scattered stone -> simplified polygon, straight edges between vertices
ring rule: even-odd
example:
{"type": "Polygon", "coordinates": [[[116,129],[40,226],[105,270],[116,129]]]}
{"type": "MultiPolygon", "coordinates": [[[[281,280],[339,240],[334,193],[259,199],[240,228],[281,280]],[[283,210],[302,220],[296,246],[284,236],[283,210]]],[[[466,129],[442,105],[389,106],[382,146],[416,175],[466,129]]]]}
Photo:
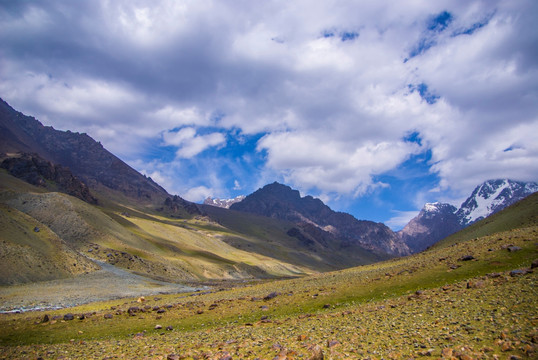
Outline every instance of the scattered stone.
{"type": "Polygon", "coordinates": [[[491,278],[497,278],[501,276],[501,273],[489,273],[485,275],[488,277],[491,278]]]}
{"type": "Polygon", "coordinates": [[[67,313],[69,314],[65,314],[63,317],[63,320],[68,321],[72,320],[74,319],[74,315],[71,313],[67,313]]]}
{"type": "Polygon", "coordinates": [[[312,354],[308,359],[309,360],[324,360],[324,356],[322,348],[318,345],[314,345],[310,350],[312,354]]]}
{"type": "Polygon", "coordinates": [[[173,329],[173,327],[169,325],[169,326],[166,327],[167,332],[168,331],[172,331],[173,329]]]}
{"type": "Polygon", "coordinates": [[[267,295],[262,299],[266,301],[267,301],[272,299],[278,296],[279,295],[281,294],[277,292],[271,292],[271,293],[267,295]]]}
{"type": "Polygon", "coordinates": [[[180,356],[176,354],[171,354],[167,355],[167,360],[180,360],[180,356]]]}
{"type": "Polygon", "coordinates": [[[138,298],[137,301],[137,302],[141,303],[146,301],[145,297],[143,296],[142,296],[138,298]]]}
{"type": "Polygon", "coordinates": [[[510,246],[506,249],[510,252],[515,252],[521,250],[522,250],[522,248],[517,246],[512,246],[514,245],[510,246]]]}
{"type": "Polygon", "coordinates": [[[482,288],[485,286],[485,282],[481,280],[471,280],[467,282],[467,289],[473,289],[482,288]]]}
{"type": "Polygon", "coordinates": [[[340,344],[340,342],[336,340],[331,340],[327,342],[327,346],[330,348],[334,347],[340,344]]]}
{"type": "Polygon", "coordinates": [[[155,325],[154,329],[157,330],[162,329],[162,325],[155,325]]]}
{"type": "Polygon", "coordinates": [[[135,316],[140,310],[141,309],[135,306],[133,307],[129,307],[128,312],[129,315],[131,316],[135,316]]]}
{"type": "Polygon", "coordinates": [[[513,277],[525,275],[527,273],[526,269],[516,269],[511,271],[510,272],[510,276],[513,277]]]}
{"type": "Polygon", "coordinates": [[[195,313],[199,314],[199,315],[204,313],[204,311],[202,310],[197,310],[197,312],[195,313]]]}
{"type": "Polygon", "coordinates": [[[37,233],[37,232],[41,232],[40,231],[39,227],[35,226],[37,227],[34,227],[33,231],[37,233]]]}
{"type": "Polygon", "coordinates": [[[45,314],[41,322],[44,323],[46,323],[50,321],[50,319],[48,315],[49,314],[45,314]]]}
{"type": "Polygon", "coordinates": [[[167,311],[164,309],[160,309],[158,310],[157,311],[158,314],[161,314],[167,311]]]}
{"type": "Polygon", "coordinates": [[[331,308],[331,305],[329,304],[324,304],[323,307],[323,309],[327,309],[331,308]]]}
{"type": "Polygon", "coordinates": [[[298,334],[297,341],[302,341],[306,340],[307,336],[303,334],[300,334],[299,336],[298,334]]]}
{"type": "Polygon", "coordinates": [[[474,256],[470,255],[466,255],[459,258],[459,261],[467,261],[474,260],[475,258],[474,256]]]}
{"type": "Polygon", "coordinates": [[[538,268],[538,259],[536,259],[532,262],[531,267],[531,269],[538,268]]]}
{"type": "Polygon", "coordinates": [[[112,319],[113,317],[113,315],[109,313],[108,313],[104,315],[104,318],[107,319],[112,319]]]}
{"type": "Polygon", "coordinates": [[[443,348],[441,352],[441,356],[444,358],[451,358],[453,355],[453,349],[449,348],[443,348]]]}

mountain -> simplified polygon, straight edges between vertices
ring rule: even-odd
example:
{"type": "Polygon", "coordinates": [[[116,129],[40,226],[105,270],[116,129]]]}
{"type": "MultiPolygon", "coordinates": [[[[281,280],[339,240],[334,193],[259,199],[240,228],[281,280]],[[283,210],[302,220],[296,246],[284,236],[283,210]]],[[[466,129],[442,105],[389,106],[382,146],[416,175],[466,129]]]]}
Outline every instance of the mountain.
{"type": "MultiPolygon", "coordinates": [[[[34,118],[23,114],[15,110],[0,98],[0,151],[5,157],[11,154],[39,154],[39,157],[54,164],[69,169],[71,173],[80,179],[92,190],[96,190],[96,193],[107,193],[122,196],[146,203],[161,203],[169,196],[165,190],[151,179],[139,173],[108,151],[99,143],[86,134],[75,133],[70,131],[60,131],[48,126],[44,126],[34,118]]],[[[103,198],[109,198],[106,194],[103,198]]]]}
{"type": "Polygon", "coordinates": [[[130,167],[86,134],[61,131],[43,125],[36,119],[18,112],[0,99],[0,264],[0,284],[15,284],[71,277],[98,270],[102,263],[156,279],[197,282],[292,277],[334,270],[375,262],[388,258],[386,252],[374,253],[362,247],[335,241],[334,235],[311,224],[297,224],[289,221],[188,202],[180,197],[168,194],[162,187],[130,167]]]}
{"type": "Polygon", "coordinates": [[[205,205],[209,205],[222,208],[229,209],[231,205],[232,205],[245,199],[245,195],[240,195],[232,199],[225,199],[213,198],[209,197],[205,199],[203,204],[205,205]]]}
{"type": "Polygon", "coordinates": [[[352,248],[361,248],[370,250],[380,254],[388,254],[392,256],[399,256],[409,254],[409,248],[393,231],[383,224],[369,221],[358,220],[348,213],[335,212],[321,201],[310,196],[301,197],[299,191],[295,190],[288,186],[274,182],[249,195],[242,201],[232,205],[230,209],[274,218],[289,221],[298,225],[297,229],[292,232],[292,236],[303,237],[322,237],[340,242],[345,246],[352,248]]]}
{"type": "Polygon", "coordinates": [[[487,181],[475,188],[470,196],[460,207],[456,213],[462,226],[467,226],[490,215],[495,213],[533,193],[538,191],[538,184],[533,182],[524,182],[505,179],[491,180],[487,181]]]}
{"type": "Polygon", "coordinates": [[[458,209],[452,205],[437,202],[435,203],[427,203],[416,217],[411,220],[398,234],[401,238],[408,246],[413,253],[419,252],[430,246],[437,241],[446,237],[454,233],[462,228],[459,222],[457,215],[455,214],[458,209]]]}
{"type": "Polygon", "coordinates": [[[422,251],[442,239],[517,202],[538,190],[538,184],[531,182],[523,182],[506,179],[487,180],[475,188],[471,195],[457,208],[450,204],[436,203],[427,203],[419,214],[408,223],[398,234],[414,253],[422,251]]]}

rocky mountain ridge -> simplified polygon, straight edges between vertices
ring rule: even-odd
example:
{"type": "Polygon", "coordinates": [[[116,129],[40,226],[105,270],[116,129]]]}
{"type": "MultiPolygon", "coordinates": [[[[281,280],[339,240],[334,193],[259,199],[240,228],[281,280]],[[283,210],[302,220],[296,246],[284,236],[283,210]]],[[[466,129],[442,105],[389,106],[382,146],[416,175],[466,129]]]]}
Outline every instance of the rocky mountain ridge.
{"type": "Polygon", "coordinates": [[[507,179],[487,180],[475,188],[470,196],[457,208],[453,205],[439,202],[426,204],[417,216],[410,221],[398,234],[413,252],[420,252],[440,240],[468,226],[509,206],[533,193],[538,191],[538,184],[531,182],[524,182],[507,179]]]}
{"type": "Polygon", "coordinates": [[[139,173],[117,157],[108,151],[99,143],[86,134],[57,130],[49,126],[45,126],[35,118],[23,114],[15,110],[0,98],[0,153],[25,153],[36,154],[55,165],[69,168],[72,173],[81,180],[91,189],[106,189],[118,192],[132,199],[144,202],[163,202],[169,195],[165,190],[151,179],[139,173]]]}
{"type": "Polygon", "coordinates": [[[398,256],[410,254],[409,248],[393,231],[383,224],[357,219],[348,213],[336,212],[331,209],[320,200],[309,196],[301,197],[299,191],[295,190],[288,186],[274,182],[249,195],[242,201],[231,206],[231,210],[241,211],[292,222],[298,225],[293,236],[308,238],[319,238],[332,239],[332,241],[341,241],[343,246],[353,247],[358,246],[375,252],[398,256]]]}

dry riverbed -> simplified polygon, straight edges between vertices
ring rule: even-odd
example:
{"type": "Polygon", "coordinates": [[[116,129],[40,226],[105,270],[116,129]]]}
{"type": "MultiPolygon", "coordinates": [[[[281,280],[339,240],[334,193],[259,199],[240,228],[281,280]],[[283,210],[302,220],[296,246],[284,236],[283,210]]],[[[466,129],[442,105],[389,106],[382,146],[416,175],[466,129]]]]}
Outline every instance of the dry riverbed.
{"type": "Polygon", "coordinates": [[[57,309],[75,306],[92,302],[123,298],[132,297],[195,291],[199,289],[185,285],[160,281],[138,275],[105,263],[99,262],[101,270],[71,278],[20,285],[0,287],[0,313],[36,310],[57,309]]]}

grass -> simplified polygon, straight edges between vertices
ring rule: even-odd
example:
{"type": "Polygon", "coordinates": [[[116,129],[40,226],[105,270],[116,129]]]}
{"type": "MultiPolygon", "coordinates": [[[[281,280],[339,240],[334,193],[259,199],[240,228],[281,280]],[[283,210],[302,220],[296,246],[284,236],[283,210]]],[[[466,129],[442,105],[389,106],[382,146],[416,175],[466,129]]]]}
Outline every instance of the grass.
{"type": "MultiPolygon", "coordinates": [[[[532,274],[517,278],[508,277],[506,271],[530,265],[538,256],[535,242],[537,226],[487,236],[441,249],[435,249],[413,256],[341,271],[288,280],[271,281],[204,294],[162,295],[139,304],[135,299],[114,301],[47,313],[50,317],[71,312],[77,314],[90,312],[95,314],[83,320],[59,321],[40,324],[43,313],[3,315],[0,319],[0,344],[6,353],[15,354],[22,349],[28,353],[45,348],[61,349],[75,357],[75,342],[85,349],[98,345],[119,356],[115,344],[122,344],[120,350],[135,356],[129,349],[133,345],[141,355],[148,349],[138,347],[139,340],[133,334],[144,333],[140,337],[156,343],[159,351],[178,351],[171,345],[179,343],[182,354],[200,354],[202,350],[215,352],[225,330],[237,338],[247,339],[239,351],[225,344],[219,347],[237,352],[247,359],[249,351],[258,356],[275,356],[274,342],[284,343],[286,349],[307,356],[310,351],[294,338],[306,333],[310,344],[321,344],[327,354],[342,349],[344,340],[358,346],[358,339],[368,339],[376,349],[387,356],[390,349],[400,349],[400,355],[416,355],[425,349],[406,343],[405,334],[413,332],[418,318],[423,329],[442,320],[449,329],[454,324],[448,319],[459,319],[457,335],[468,345],[478,342],[465,330],[460,329],[464,319],[470,327],[483,329],[479,346],[496,350],[503,346],[495,343],[503,328],[493,334],[488,334],[493,330],[476,320],[484,310],[479,306],[499,302],[512,306],[504,310],[509,318],[516,305],[529,319],[520,330],[519,338],[528,340],[535,326],[531,321],[537,317],[534,300],[537,295],[535,285],[536,275],[532,274]],[[131,316],[125,313],[130,306],[171,306],[161,316],[152,311],[131,316]],[[486,283],[483,289],[465,289],[467,279],[479,279],[486,283]],[[520,293],[517,299],[503,298],[497,291],[506,291],[515,287],[520,293]],[[367,322],[375,322],[375,313],[384,313],[383,317],[377,319],[383,323],[382,330],[366,326],[367,322]],[[456,310],[448,310],[431,304],[440,304],[462,302],[456,310]],[[266,339],[276,339],[271,345],[258,349],[256,338],[266,339]],[[397,328],[401,333],[392,332],[389,319],[400,319],[397,328]],[[470,251],[476,259],[472,261],[458,261],[470,251]],[[173,327],[173,331],[154,330],[156,324],[173,327]],[[490,279],[484,275],[494,272],[504,273],[502,277],[490,279]],[[274,290],[280,294],[269,301],[262,299],[274,290]],[[512,252],[504,249],[508,245],[518,245],[522,250],[512,252]],[[333,348],[325,344],[332,338],[341,343],[333,348]],[[105,312],[114,314],[111,320],[104,319],[105,312]],[[271,322],[260,322],[265,315],[271,322]],[[414,295],[417,290],[423,291],[422,295],[414,295]],[[124,311],[119,316],[114,313],[118,310],[124,311]],[[517,301],[523,301],[524,305],[517,305],[517,301]],[[474,314],[472,319],[466,318],[470,314],[474,314]]],[[[439,357],[442,346],[451,346],[454,341],[430,341],[439,357]]],[[[516,347],[508,352],[522,354],[516,347]]],[[[420,336],[413,341],[424,341],[420,336]]]]}

